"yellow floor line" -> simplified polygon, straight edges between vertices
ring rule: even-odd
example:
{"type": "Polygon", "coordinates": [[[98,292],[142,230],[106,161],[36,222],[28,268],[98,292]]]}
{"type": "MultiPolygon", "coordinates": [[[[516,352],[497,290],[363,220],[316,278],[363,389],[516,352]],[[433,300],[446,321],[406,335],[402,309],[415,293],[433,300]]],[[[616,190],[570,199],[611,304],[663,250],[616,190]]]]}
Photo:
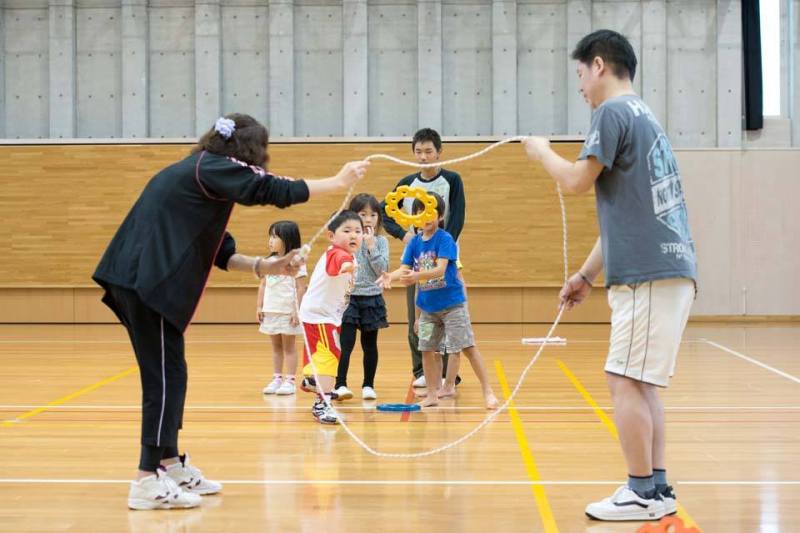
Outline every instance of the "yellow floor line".
{"type": "MultiPolygon", "coordinates": [[[[562,371],[585,400],[593,409],[600,420],[612,436],[618,441],[619,439],[618,433],[615,425],[605,412],[604,412],[578,379],[565,364],[560,360],[556,359],[556,362],[562,371]]],[[[677,514],[687,527],[696,527],[700,530],[699,526],[680,503],[676,504],[678,510],[677,514]]]]}
{"type": "Polygon", "coordinates": [[[593,409],[595,413],[606,428],[615,440],[619,440],[618,432],[614,423],[584,387],[578,379],[562,361],[556,359],[556,361],[562,371],[567,377],[585,400],[593,409]]]}
{"type": "Polygon", "coordinates": [[[11,427],[16,425],[20,422],[35,416],[51,408],[65,403],[73,399],[88,393],[133,373],[137,370],[137,366],[132,367],[115,375],[109,377],[49,403],[45,405],[31,410],[13,419],[3,421],[2,424],[5,427],[11,427]]]}
{"type": "MultiPolygon", "coordinates": [[[[544,487],[540,484],[541,478],[523,430],[522,424],[519,414],[512,400],[509,404],[508,410],[514,433],[516,437],[529,479],[535,483],[531,485],[532,490],[543,524],[545,533],[555,533],[559,531],[554,518],[544,487]]],[[[498,359],[494,361],[496,371],[505,400],[510,397],[511,392],[502,365],[498,359]]]]}

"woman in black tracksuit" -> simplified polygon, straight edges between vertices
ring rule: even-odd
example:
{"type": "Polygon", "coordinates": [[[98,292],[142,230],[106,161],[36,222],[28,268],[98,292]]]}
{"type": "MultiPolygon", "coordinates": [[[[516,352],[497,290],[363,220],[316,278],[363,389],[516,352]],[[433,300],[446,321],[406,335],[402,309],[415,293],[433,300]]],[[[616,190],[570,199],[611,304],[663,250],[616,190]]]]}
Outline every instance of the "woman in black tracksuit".
{"type": "Polygon", "coordinates": [[[259,277],[268,274],[293,274],[297,268],[296,251],[274,262],[236,254],[235,240],[225,230],[234,205],[273,205],[281,208],[308,201],[312,195],[339,191],[363,177],[367,163],[348,162],[335,177],[309,181],[279,177],[262,170],[267,161],[268,134],[265,127],[247,115],[233,114],[222,118],[201,138],[188,157],[158,172],[148,183],[108,246],[92,278],[106,290],[103,300],[114,312],[128,331],[140,371],[143,396],[139,479],[154,475],[161,463],[175,463],[178,456],[178,431],[181,427],[187,380],[183,335],[192,318],[213,264],[224,270],[252,271],[259,277]]]}

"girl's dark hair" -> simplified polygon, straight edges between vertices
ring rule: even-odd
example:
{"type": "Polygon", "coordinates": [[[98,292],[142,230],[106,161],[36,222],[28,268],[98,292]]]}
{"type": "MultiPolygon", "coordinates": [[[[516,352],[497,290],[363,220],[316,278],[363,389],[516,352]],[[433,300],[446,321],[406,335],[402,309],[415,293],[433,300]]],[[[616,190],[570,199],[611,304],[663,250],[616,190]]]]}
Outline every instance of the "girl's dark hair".
{"type": "Polygon", "coordinates": [[[349,220],[353,220],[359,222],[363,228],[363,223],[359,215],[355,212],[351,210],[344,210],[329,222],[327,229],[334,232],[345,222],[349,220]]]}
{"type": "Polygon", "coordinates": [[[360,193],[354,197],[351,201],[348,209],[354,212],[358,213],[368,207],[369,209],[378,214],[378,219],[375,230],[376,235],[383,227],[382,220],[382,216],[380,203],[375,196],[367,193],[360,193]]]}
{"type": "MultiPolygon", "coordinates": [[[[442,197],[437,193],[430,191],[426,192],[435,198],[437,203],[436,207],[438,218],[444,217],[445,213],[446,206],[444,201],[442,197]]],[[[412,214],[416,215],[417,214],[425,210],[425,205],[420,199],[415,199],[412,205],[412,214]]],[[[444,221],[440,220],[438,225],[440,228],[444,228],[444,221]]]]}
{"type": "Polygon", "coordinates": [[[633,48],[628,40],[621,34],[611,30],[601,29],[584,36],[578,43],[571,55],[572,59],[590,66],[595,57],[601,57],[610,67],[615,76],[621,79],[629,78],[633,82],[637,65],[637,59],[633,48]]]}
{"type": "Polygon", "coordinates": [[[223,156],[231,157],[248,164],[266,168],[268,161],[267,147],[269,139],[268,129],[248,114],[231,113],[224,117],[234,121],[235,129],[231,136],[227,139],[217,132],[214,126],[201,137],[191,153],[206,151],[223,156]]]}
{"type": "MultiPolygon", "coordinates": [[[[284,220],[282,221],[278,221],[271,224],[268,231],[268,235],[278,237],[283,241],[286,253],[292,250],[299,249],[302,245],[299,227],[295,222],[284,220]]],[[[271,256],[277,254],[272,252],[271,256]]]]}

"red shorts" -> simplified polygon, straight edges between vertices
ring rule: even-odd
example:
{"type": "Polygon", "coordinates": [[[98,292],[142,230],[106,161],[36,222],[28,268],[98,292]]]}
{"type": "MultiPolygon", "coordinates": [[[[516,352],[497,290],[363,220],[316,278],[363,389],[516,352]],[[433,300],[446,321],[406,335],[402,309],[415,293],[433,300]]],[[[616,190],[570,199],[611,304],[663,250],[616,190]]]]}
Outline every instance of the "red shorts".
{"type": "Polygon", "coordinates": [[[304,344],[303,361],[303,375],[312,377],[313,371],[309,362],[313,360],[318,376],[336,376],[338,372],[338,365],[341,354],[341,350],[339,338],[340,332],[340,327],[329,323],[315,324],[303,323],[306,340],[304,344]]]}

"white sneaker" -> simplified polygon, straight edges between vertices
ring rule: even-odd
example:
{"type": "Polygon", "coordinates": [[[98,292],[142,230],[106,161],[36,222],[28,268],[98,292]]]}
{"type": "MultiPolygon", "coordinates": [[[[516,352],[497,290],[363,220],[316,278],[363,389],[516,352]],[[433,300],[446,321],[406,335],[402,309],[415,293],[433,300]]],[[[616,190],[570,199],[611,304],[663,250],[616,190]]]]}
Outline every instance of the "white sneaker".
{"type": "Polygon", "coordinates": [[[415,388],[424,388],[427,386],[425,376],[423,375],[413,381],[412,386],[415,388]]]}
{"type": "Polygon", "coordinates": [[[262,390],[263,394],[275,394],[281,386],[283,382],[280,377],[274,377],[274,379],[262,390]]]}
{"type": "Polygon", "coordinates": [[[160,468],[155,474],[136,481],[131,481],[128,499],[128,508],[135,510],[148,510],[198,507],[202,500],[200,495],[191,493],[183,490],[160,468]]]}
{"type": "Polygon", "coordinates": [[[345,400],[352,399],[354,395],[352,391],[345,386],[341,386],[333,391],[336,395],[336,399],[340,401],[345,400]]]}
{"type": "Polygon", "coordinates": [[[677,513],[677,503],[676,496],[673,490],[673,486],[667,486],[666,490],[659,493],[664,503],[665,511],[665,515],[673,515],[677,513]]]}
{"type": "Polygon", "coordinates": [[[222,484],[218,482],[206,479],[198,468],[191,464],[188,453],[180,456],[180,461],[166,467],[166,475],[174,481],[182,490],[199,495],[208,495],[217,493],[222,490],[222,484]]]}
{"type": "Polygon", "coordinates": [[[592,503],[587,506],[585,512],[590,518],[607,521],[636,521],[659,520],[666,514],[663,499],[646,499],[641,497],[627,486],[623,485],[617,489],[613,495],[598,502],[592,503]]]}
{"type": "Polygon", "coordinates": [[[296,386],[294,380],[285,380],[281,385],[275,392],[276,395],[291,395],[295,394],[296,390],[296,386]]]}
{"type": "Polygon", "coordinates": [[[371,387],[366,386],[362,388],[362,399],[365,400],[375,400],[377,399],[377,395],[374,389],[371,387]]]}
{"type": "Polygon", "coordinates": [[[331,425],[339,424],[339,417],[332,407],[330,407],[320,400],[318,400],[312,408],[312,413],[319,423],[331,425]]]}

